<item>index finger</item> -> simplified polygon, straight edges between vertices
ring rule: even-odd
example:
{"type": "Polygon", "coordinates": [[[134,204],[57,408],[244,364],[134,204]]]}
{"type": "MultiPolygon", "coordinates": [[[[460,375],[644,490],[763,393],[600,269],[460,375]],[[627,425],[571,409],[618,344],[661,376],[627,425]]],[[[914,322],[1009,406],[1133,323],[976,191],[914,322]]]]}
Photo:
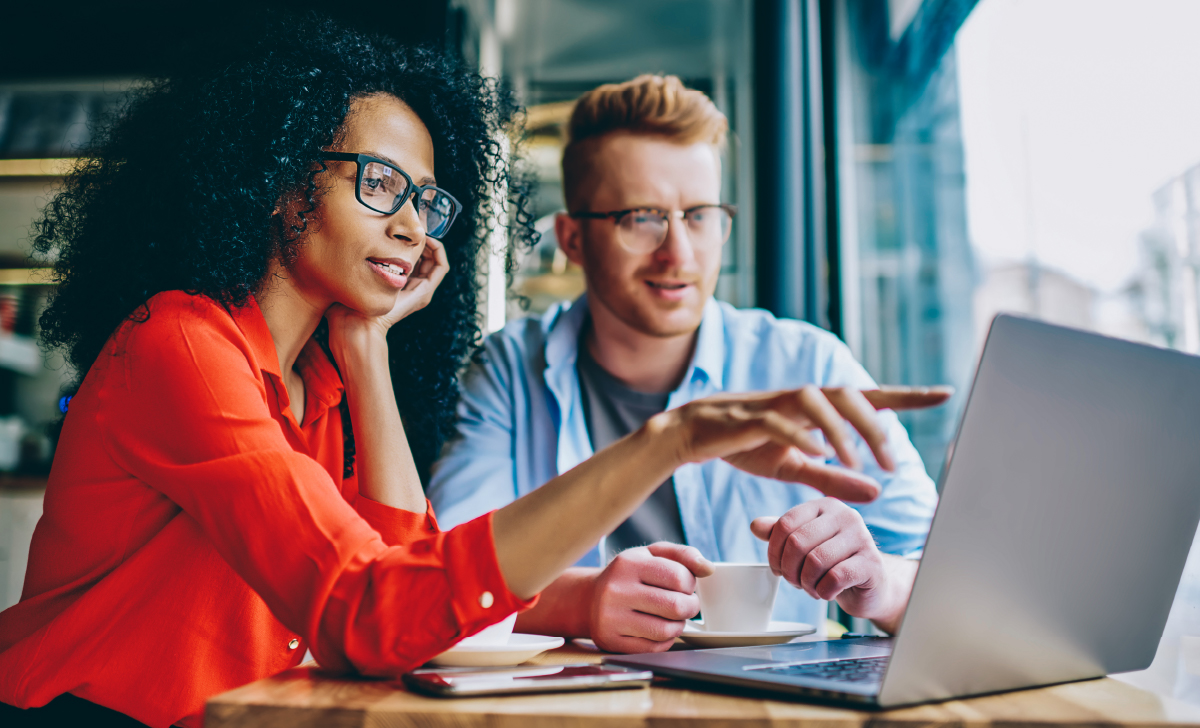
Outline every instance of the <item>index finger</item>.
{"type": "Polygon", "coordinates": [[[681,564],[698,577],[705,577],[711,575],[714,571],[712,562],[703,556],[699,550],[694,547],[668,542],[657,542],[646,546],[650,553],[655,556],[672,560],[681,564]]]}
{"type": "Polygon", "coordinates": [[[833,405],[860,434],[881,467],[886,471],[894,471],[894,462],[887,446],[887,434],[875,410],[859,390],[850,388],[834,388],[824,390],[827,397],[833,405]]]}
{"type": "Polygon", "coordinates": [[[688,567],[675,559],[658,556],[651,551],[653,558],[638,564],[637,577],[641,584],[652,587],[687,594],[695,593],[695,581],[696,577],[688,567]]]}
{"type": "Polygon", "coordinates": [[[872,501],[880,495],[881,487],[878,482],[862,473],[845,468],[800,458],[791,458],[781,466],[774,477],[779,480],[802,483],[819,491],[825,495],[847,502],[865,503],[872,501]]]}
{"type": "Polygon", "coordinates": [[[445,251],[445,247],[441,242],[434,238],[427,238],[425,251],[431,255],[431,259],[429,262],[432,266],[428,271],[427,276],[433,284],[439,283],[449,269],[448,259],[445,251]]]}
{"type": "Polygon", "coordinates": [[[799,402],[803,412],[814,425],[821,430],[843,464],[851,468],[857,468],[859,464],[853,450],[853,444],[843,426],[844,422],[842,415],[827,398],[825,392],[809,384],[794,392],[795,401],[799,402]]]}
{"type": "Polygon", "coordinates": [[[940,405],[946,402],[954,393],[954,387],[941,385],[924,387],[896,386],[883,386],[875,390],[863,390],[862,394],[875,409],[887,409],[900,410],[926,408],[940,405]]]}

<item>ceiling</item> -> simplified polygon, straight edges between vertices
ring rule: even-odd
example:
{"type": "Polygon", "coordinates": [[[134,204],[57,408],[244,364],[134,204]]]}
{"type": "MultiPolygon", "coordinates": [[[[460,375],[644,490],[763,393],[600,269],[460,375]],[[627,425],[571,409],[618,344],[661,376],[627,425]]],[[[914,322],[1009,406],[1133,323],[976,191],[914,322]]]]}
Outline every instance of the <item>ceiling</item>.
{"type": "Polygon", "coordinates": [[[746,0],[498,0],[494,5],[496,25],[503,48],[503,72],[531,104],[573,98],[583,90],[602,82],[624,80],[645,72],[676,73],[694,85],[707,86],[715,78],[733,73],[732,60],[740,47],[746,0]]]}

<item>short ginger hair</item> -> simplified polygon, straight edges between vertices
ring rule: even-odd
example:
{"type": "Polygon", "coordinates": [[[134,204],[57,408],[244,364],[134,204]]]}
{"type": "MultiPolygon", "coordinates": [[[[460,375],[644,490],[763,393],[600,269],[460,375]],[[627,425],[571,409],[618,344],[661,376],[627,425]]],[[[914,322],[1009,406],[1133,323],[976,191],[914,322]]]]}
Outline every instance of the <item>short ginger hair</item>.
{"type": "Polygon", "coordinates": [[[601,85],[580,97],[573,110],[568,127],[568,142],[563,152],[562,165],[564,194],[568,207],[572,212],[579,211],[581,200],[590,190],[586,182],[591,172],[591,159],[600,138],[619,132],[662,137],[672,142],[685,145],[699,143],[711,144],[718,150],[724,147],[728,126],[727,118],[705,94],[697,90],[686,88],[677,76],[645,74],[623,83],[601,85]]]}

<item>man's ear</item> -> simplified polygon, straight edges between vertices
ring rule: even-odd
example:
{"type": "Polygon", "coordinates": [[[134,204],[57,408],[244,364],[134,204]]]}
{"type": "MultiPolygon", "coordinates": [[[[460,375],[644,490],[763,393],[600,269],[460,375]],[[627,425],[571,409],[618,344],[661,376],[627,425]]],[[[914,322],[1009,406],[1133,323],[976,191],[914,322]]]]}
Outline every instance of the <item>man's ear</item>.
{"type": "Polygon", "coordinates": [[[555,232],[558,245],[569,261],[583,268],[583,259],[582,248],[583,238],[582,227],[585,221],[571,217],[566,213],[558,213],[555,218],[555,232]]]}

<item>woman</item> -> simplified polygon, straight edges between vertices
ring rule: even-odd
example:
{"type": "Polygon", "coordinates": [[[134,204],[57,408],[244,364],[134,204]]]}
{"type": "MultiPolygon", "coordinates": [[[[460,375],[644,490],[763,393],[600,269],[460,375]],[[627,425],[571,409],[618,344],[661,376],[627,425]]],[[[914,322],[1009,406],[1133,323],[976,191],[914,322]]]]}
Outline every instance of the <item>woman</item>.
{"type": "MultiPolygon", "coordinates": [[[[817,392],[722,396],[659,415],[642,429],[513,505],[445,533],[438,532],[421,490],[418,465],[435,453],[453,410],[453,372],[475,336],[474,263],[485,235],[482,208],[507,171],[497,142],[508,107],[489,85],[432,55],[311,21],[275,26],[237,57],[151,87],[108,134],[40,222],[39,251],[58,253],[59,290],[41,323],[47,342],[65,347],[82,380],[66,416],[40,522],[34,538],[22,602],[0,615],[0,699],[6,720],[125,718],[152,725],[197,725],[207,697],[298,664],[308,648],[326,668],[392,676],[421,664],[458,640],[531,605],[537,593],[631,512],[680,464],[721,457],[756,473],[813,484],[832,494],[868,500],[878,487],[861,476],[808,461],[825,450],[808,429],[819,426],[846,462],[853,462],[840,414],[817,392]]],[[[839,398],[841,411],[880,452],[870,408],[861,396],[839,398]]]]}

